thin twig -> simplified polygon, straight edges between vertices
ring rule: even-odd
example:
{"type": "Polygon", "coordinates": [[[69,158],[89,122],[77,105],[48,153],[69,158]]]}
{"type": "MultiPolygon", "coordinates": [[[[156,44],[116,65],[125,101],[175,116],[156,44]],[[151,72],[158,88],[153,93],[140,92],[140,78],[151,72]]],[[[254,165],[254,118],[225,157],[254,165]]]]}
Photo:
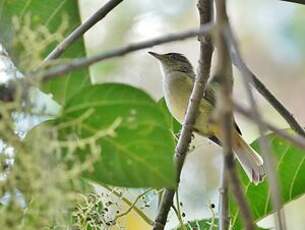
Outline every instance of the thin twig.
{"type": "Polygon", "coordinates": [[[173,204],[174,194],[175,196],[175,190],[173,189],[166,189],[163,195],[159,209],[153,225],[153,230],[163,230],[166,224],[168,215],[170,208],[173,204]]]}
{"type": "MultiPolygon", "coordinates": [[[[125,197],[122,197],[122,195],[114,190],[112,188],[105,184],[102,184],[102,187],[106,189],[116,196],[124,201],[127,205],[132,206],[133,204],[132,202],[125,197]]],[[[138,208],[135,205],[133,208],[136,213],[149,225],[153,225],[153,221],[138,208]]]]}
{"type": "Polygon", "coordinates": [[[242,72],[248,75],[253,79],[251,82],[262,96],[270,103],[273,107],[286,121],[293,130],[300,135],[304,136],[305,138],[305,130],[299,124],[293,116],[277,98],[270,92],[267,88],[248,67],[243,60],[239,59],[237,54],[236,53],[232,48],[231,51],[231,57],[235,66],[242,72]]]}
{"type": "MultiPolygon", "coordinates": [[[[176,207],[177,205],[176,212],[175,210],[178,219],[180,223],[181,229],[182,230],[187,230],[183,222],[182,215],[180,207],[179,193],[180,192],[176,191],[176,197],[175,195],[176,201],[176,207]]],[[[175,205],[171,206],[175,209],[175,205]]]]}
{"type": "Polygon", "coordinates": [[[56,66],[50,68],[46,70],[40,70],[27,74],[30,75],[38,76],[45,81],[57,76],[60,76],[68,72],[81,68],[86,67],[95,63],[108,59],[125,55],[132,52],[158,45],[186,39],[197,36],[206,34],[213,28],[213,24],[205,24],[199,28],[187,30],[182,32],[174,33],[162,36],[152,39],[141,42],[133,43],[123,47],[114,49],[107,52],[90,57],[76,58],[65,64],[60,64],[56,66]]]}
{"type": "Polygon", "coordinates": [[[187,230],[185,225],[184,224],[180,214],[178,210],[175,205],[171,205],[173,206],[171,207],[174,211],[179,222],[179,229],[183,230],[187,230]]]}
{"type": "MultiPolygon", "coordinates": [[[[273,125],[269,123],[262,119],[261,121],[269,130],[273,132],[280,137],[290,142],[294,145],[300,148],[305,150],[305,138],[299,135],[295,134],[291,134],[288,132],[282,129],[280,129],[273,125]]],[[[255,117],[251,111],[251,110],[243,108],[242,106],[236,103],[234,103],[234,109],[239,113],[250,120],[254,122],[256,121],[255,117]]]]}
{"type": "MultiPolygon", "coordinates": [[[[223,150],[225,158],[225,168],[228,175],[231,189],[236,200],[245,225],[245,229],[250,230],[254,230],[255,228],[250,209],[244,194],[235,168],[235,163],[232,148],[233,150],[233,113],[232,92],[233,84],[232,64],[230,58],[229,50],[225,42],[224,32],[223,30],[228,23],[228,19],[226,11],[226,0],[216,0],[217,24],[218,32],[216,38],[218,54],[218,60],[215,77],[214,79],[219,81],[220,87],[219,93],[217,99],[217,113],[218,111],[221,124],[223,140],[223,150]]],[[[222,220],[227,217],[221,217],[222,220]]]]}
{"type": "Polygon", "coordinates": [[[82,24],[80,25],[74,30],[59,44],[58,44],[44,60],[44,62],[58,58],[62,53],[78,39],[83,35],[93,26],[98,22],[101,20],[110,12],[124,0],[111,0],[108,2],[91,16],[82,24]]]}
{"type": "MultiPolygon", "coordinates": [[[[210,71],[210,65],[211,61],[212,51],[204,50],[207,54],[201,52],[200,57],[200,65],[198,75],[195,80],[193,88],[189,101],[181,132],[176,148],[175,153],[175,157],[177,176],[177,186],[179,185],[180,177],[182,168],[191,139],[193,128],[192,128],[195,123],[196,117],[201,99],[204,92],[209,75],[210,71]]],[[[166,189],[160,207],[159,211],[156,217],[154,225],[153,230],[163,230],[166,224],[167,219],[170,208],[172,206],[174,197],[175,191],[174,189],[166,189]]],[[[211,0],[199,0],[199,13],[202,20],[200,22],[200,30],[206,28],[204,33],[197,33],[198,36],[203,35],[211,28],[209,24],[211,20],[211,14],[212,4],[211,0]],[[202,13],[208,14],[203,17],[201,14],[202,13]]],[[[191,34],[195,35],[194,30],[191,34]]],[[[206,40],[207,43],[210,40],[206,40]]]]}
{"type": "Polygon", "coordinates": [[[297,3],[300,4],[305,5],[305,0],[281,0],[281,1],[293,3],[297,3]]]}
{"type": "Polygon", "coordinates": [[[134,208],[135,209],[137,202],[149,192],[153,191],[151,190],[153,189],[149,189],[145,191],[139,195],[137,197],[131,205],[129,205],[129,207],[126,211],[122,213],[117,215],[114,220],[115,221],[119,218],[124,216],[131,212],[134,208]]]}
{"type": "MultiPolygon", "coordinates": [[[[242,79],[247,92],[248,97],[251,105],[251,110],[256,121],[257,127],[258,125],[259,132],[262,138],[260,138],[261,152],[265,161],[267,173],[269,180],[274,211],[275,211],[276,215],[274,215],[275,219],[276,229],[285,230],[286,228],[284,212],[282,209],[282,204],[280,191],[276,172],[273,158],[271,154],[271,149],[269,145],[268,141],[265,135],[267,128],[262,121],[262,117],[257,106],[251,87],[251,83],[253,80],[252,76],[248,74],[248,72],[241,68],[241,72],[243,77],[242,79]]],[[[242,66],[242,58],[238,48],[237,42],[229,25],[225,29],[225,35],[227,46],[232,48],[233,51],[236,55],[236,61],[239,66],[242,66]]]]}
{"type": "Polygon", "coordinates": [[[230,222],[228,206],[228,178],[226,173],[225,164],[225,156],[223,153],[223,160],[222,164],[220,184],[219,193],[219,230],[225,230],[229,229],[230,222]]]}

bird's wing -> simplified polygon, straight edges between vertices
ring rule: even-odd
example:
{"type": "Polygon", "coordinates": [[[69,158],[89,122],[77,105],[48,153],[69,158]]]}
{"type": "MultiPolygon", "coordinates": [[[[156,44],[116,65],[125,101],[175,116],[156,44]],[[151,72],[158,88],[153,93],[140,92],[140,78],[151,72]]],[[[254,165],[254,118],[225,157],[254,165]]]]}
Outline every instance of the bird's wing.
{"type": "MultiPolygon", "coordinates": [[[[218,86],[219,88],[219,83],[214,81],[215,82],[211,81],[213,82],[210,82],[205,92],[204,97],[214,108],[216,105],[216,98],[215,91],[218,86]]],[[[242,134],[241,130],[234,119],[234,126],[237,131],[240,135],[242,134]]],[[[218,139],[217,141],[216,139],[218,138],[214,137],[209,138],[214,141],[216,144],[220,143],[218,139]],[[215,140],[214,139],[215,138],[216,138],[215,140]]],[[[192,80],[193,84],[195,79],[195,74],[194,76],[189,76],[192,80]]]]}
{"type": "MultiPolygon", "coordinates": [[[[216,104],[216,98],[215,91],[215,87],[218,87],[216,83],[211,82],[207,88],[205,92],[204,98],[214,107],[216,104]]],[[[235,128],[239,134],[242,134],[240,129],[235,120],[234,118],[234,124],[235,128]]]]}

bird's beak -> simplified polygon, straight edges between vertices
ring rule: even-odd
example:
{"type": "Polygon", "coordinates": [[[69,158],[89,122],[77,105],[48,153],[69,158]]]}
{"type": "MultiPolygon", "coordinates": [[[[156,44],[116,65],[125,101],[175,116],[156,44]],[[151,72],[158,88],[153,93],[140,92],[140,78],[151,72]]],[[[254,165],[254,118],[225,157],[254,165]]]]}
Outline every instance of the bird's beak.
{"type": "Polygon", "coordinates": [[[153,52],[148,52],[149,54],[156,58],[160,60],[160,59],[162,56],[163,55],[153,52]]]}

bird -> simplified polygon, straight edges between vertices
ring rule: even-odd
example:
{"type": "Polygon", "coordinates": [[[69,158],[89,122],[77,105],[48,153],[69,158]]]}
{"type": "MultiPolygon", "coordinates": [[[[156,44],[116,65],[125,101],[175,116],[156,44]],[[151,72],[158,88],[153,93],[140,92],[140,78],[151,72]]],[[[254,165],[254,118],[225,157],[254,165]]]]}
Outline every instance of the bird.
{"type": "MultiPolygon", "coordinates": [[[[165,101],[168,108],[173,117],[182,125],[184,118],[196,75],[195,74],[192,64],[183,54],[177,53],[170,53],[160,54],[153,52],[147,52],[159,61],[162,74],[162,85],[165,101]]],[[[216,104],[216,98],[215,94],[219,83],[217,80],[211,80],[208,85],[199,106],[199,109],[193,129],[197,133],[201,136],[206,137],[217,143],[218,145],[222,145],[222,137],[220,124],[216,121],[212,121],[211,117],[214,111],[216,104]]],[[[243,139],[239,127],[234,120],[233,140],[232,147],[235,155],[244,170],[250,181],[256,185],[263,181],[265,174],[264,163],[262,157],[243,139]]]]}

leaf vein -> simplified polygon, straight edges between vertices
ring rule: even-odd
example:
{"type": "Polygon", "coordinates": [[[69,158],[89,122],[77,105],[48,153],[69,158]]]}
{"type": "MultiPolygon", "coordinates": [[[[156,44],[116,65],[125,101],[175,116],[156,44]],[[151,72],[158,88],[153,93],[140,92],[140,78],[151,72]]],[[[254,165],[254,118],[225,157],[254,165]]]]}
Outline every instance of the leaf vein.
{"type": "Polygon", "coordinates": [[[53,12],[46,21],[45,24],[45,26],[48,26],[50,22],[56,15],[64,5],[65,4],[67,0],[63,0],[53,11],[53,12]]]}
{"type": "Polygon", "coordinates": [[[291,182],[289,192],[289,199],[292,200],[292,195],[295,182],[297,177],[299,173],[301,168],[305,161],[305,155],[304,155],[301,161],[296,170],[291,182]]]}

